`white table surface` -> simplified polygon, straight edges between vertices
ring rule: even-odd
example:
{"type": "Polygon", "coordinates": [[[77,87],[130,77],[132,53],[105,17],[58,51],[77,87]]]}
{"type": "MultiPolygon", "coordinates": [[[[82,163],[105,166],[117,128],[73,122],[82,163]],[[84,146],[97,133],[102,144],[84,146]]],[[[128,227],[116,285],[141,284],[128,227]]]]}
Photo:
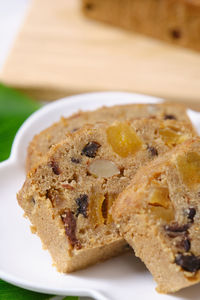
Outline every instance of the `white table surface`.
{"type": "Polygon", "coordinates": [[[0,73],[1,73],[3,65],[15,40],[16,36],[19,31],[25,17],[27,9],[30,4],[31,0],[0,0],[0,73]]]}

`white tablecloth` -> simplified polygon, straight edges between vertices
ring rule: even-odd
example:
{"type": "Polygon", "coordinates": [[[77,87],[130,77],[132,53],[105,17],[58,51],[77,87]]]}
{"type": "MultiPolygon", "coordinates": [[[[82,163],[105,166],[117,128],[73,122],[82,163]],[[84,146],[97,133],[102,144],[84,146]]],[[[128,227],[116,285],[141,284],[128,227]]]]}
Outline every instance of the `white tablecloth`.
{"type": "Polygon", "coordinates": [[[0,73],[1,73],[3,65],[8,55],[14,41],[22,23],[29,5],[30,5],[30,0],[0,0],[0,73]]]}

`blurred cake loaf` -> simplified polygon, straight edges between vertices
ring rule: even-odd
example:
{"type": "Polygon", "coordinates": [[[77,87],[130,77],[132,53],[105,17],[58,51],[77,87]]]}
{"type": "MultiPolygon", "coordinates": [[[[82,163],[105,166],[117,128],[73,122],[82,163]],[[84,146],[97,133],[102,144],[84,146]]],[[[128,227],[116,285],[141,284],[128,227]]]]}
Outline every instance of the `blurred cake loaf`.
{"type": "Polygon", "coordinates": [[[200,50],[200,0],[121,0],[82,0],[82,10],[87,17],[122,27],[123,28],[147,35],[151,37],[159,39],[181,46],[187,47],[196,50],[200,50]]]}

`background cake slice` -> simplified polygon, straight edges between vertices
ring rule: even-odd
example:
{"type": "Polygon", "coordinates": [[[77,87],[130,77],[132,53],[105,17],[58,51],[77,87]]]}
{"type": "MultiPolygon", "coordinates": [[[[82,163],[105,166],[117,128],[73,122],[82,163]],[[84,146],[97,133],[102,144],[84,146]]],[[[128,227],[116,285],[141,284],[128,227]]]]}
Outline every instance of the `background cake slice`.
{"type": "Polygon", "coordinates": [[[139,0],[82,0],[82,5],[83,13],[88,17],[140,33],[178,45],[191,48],[200,51],[200,2],[197,0],[139,0]]]}
{"type": "Polygon", "coordinates": [[[94,111],[80,112],[71,116],[68,118],[63,118],[58,122],[54,124],[34,137],[28,148],[27,161],[26,165],[27,171],[31,169],[49,150],[51,146],[63,140],[68,132],[73,132],[78,129],[82,127],[84,124],[88,123],[92,124],[100,121],[113,122],[116,120],[120,121],[132,119],[136,118],[155,117],[163,120],[168,119],[173,119],[187,122],[191,124],[186,112],[186,107],[182,105],[176,104],[167,104],[136,104],[126,105],[107,107],[103,107],[94,111]]]}
{"type": "Polygon", "coordinates": [[[140,257],[152,274],[158,285],[157,290],[165,293],[178,291],[180,289],[194,284],[200,281],[200,138],[196,138],[185,142],[156,160],[139,170],[128,188],[123,191],[112,207],[112,215],[116,224],[122,235],[134,249],[137,256],[140,257]]]}
{"type": "Polygon", "coordinates": [[[111,124],[103,123],[98,123],[94,125],[88,125],[67,136],[61,143],[53,146],[46,156],[27,176],[25,183],[18,195],[19,203],[34,226],[44,245],[50,252],[59,272],[70,272],[87,266],[125,251],[126,243],[115,226],[110,213],[110,209],[118,194],[127,186],[139,167],[159,156],[195,134],[192,127],[187,123],[174,120],[143,119],[126,122],[116,122],[111,124]]]}

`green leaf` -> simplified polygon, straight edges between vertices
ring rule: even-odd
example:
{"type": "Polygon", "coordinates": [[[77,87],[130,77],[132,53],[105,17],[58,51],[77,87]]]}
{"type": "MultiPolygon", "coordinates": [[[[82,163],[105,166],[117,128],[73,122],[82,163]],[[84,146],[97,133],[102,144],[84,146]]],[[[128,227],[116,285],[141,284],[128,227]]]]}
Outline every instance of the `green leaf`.
{"type": "Polygon", "coordinates": [[[0,300],[42,300],[49,299],[53,297],[52,295],[44,294],[42,294],[26,290],[15,286],[7,283],[1,280],[0,281],[0,300]]]}
{"type": "Polygon", "coordinates": [[[55,295],[43,294],[34,292],[20,288],[0,280],[0,300],[46,300],[51,299],[53,300],[54,298],[55,297],[55,299],[70,300],[77,300],[80,298],[78,297],[71,296],[61,297],[63,296],[58,297],[54,296],[55,295]]]}
{"type": "Polygon", "coordinates": [[[79,297],[69,296],[65,297],[61,300],[79,300],[79,297]]]}
{"type": "Polygon", "coordinates": [[[22,124],[27,118],[31,114],[40,107],[40,104],[30,99],[26,96],[12,89],[0,84],[0,162],[8,158],[10,154],[11,146],[15,135],[17,131],[22,124]]]}
{"type": "MultiPolygon", "coordinates": [[[[12,89],[0,84],[0,162],[8,158],[10,154],[11,146],[15,135],[17,131],[24,121],[35,111],[40,108],[40,104],[30,99],[24,95],[12,89]]],[[[0,300],[39,300],[50,299],[55,296],[51,295],[38,293],[23,289],[10,284],[0,280],[0,300]]],[[[73,297],[69,296],[64,298],[66,300],[78,300],[78,297],[73,297]]],[[[57,298],[64,299],[61,296],[57,298]]]]}

